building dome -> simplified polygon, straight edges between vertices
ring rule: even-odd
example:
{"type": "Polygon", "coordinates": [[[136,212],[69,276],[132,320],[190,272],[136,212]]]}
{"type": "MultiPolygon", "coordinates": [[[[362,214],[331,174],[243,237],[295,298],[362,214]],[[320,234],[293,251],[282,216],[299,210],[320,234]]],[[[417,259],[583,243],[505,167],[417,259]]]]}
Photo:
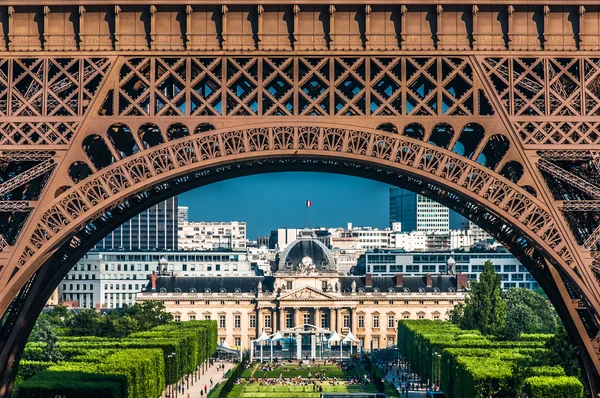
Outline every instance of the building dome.
{"type": "Polygon", "coordinates": [[[308,273],[313,272],[337,272],[337,269],[334,258],[330,250],[320,241],[311,236],[301,236],[300,238],[290,243],[282,253],[278,257],[278,272],[308,273]]]}

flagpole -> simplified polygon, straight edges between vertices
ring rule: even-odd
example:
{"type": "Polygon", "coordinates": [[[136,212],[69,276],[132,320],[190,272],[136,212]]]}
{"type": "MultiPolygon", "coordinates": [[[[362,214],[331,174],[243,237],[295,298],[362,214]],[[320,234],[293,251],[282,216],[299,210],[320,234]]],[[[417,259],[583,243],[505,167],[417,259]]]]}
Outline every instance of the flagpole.
{"type": "Polygon", "coordinates": [[[309,205],[308,207],[308,200],[306,200],[305,203],[305,207],[306,211],[305,212],[306,216],[305,220],[305,224],[304,228],[307,229],[308,229],[309,225],[308,212],[309,205]]]}

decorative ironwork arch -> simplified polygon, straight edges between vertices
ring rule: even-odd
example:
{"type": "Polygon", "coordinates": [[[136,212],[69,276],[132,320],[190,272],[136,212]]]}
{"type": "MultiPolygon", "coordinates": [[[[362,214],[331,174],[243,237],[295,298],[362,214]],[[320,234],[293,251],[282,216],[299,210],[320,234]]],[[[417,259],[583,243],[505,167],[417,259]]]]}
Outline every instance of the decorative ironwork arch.
{"type": "MultiPolygon", "coordinates": [[[[329,171],[358,175],[417,191],[462,213],[492,233],[525,263],[552,299],[570,333],[577,343],[590,391],[598,392],[600,288],[596,278],[600,273],[600,229],[596,220],[600,209],[600,107],[600,59],[567,51],[549,56],[532,53],[481,55],[475,51],[451,57],[424,43],[410,50],[427,50],[424,56],[408,53],[386,53],[387,45],[365,54],[355,47],[335,57],[314,43],[303,49],[317,53],[238,55],[214,55],[190,52],[182,56],[132,54],[122,41],[113,51],[56,58],[40,52],[39,57],[17,57],[8,50],[0,64],[0,132],[0,315],[0,397],[7,398],[21,348],[44,299],[96,239],[140,211],[179,192],[220,180],[260,172],[290,170],[329,171]],[[478,144],[466,146],[463,131],[477,130],[478,144]]],[[[444,33],[434,46],[446,47],[458,41],[444,33]]]]}

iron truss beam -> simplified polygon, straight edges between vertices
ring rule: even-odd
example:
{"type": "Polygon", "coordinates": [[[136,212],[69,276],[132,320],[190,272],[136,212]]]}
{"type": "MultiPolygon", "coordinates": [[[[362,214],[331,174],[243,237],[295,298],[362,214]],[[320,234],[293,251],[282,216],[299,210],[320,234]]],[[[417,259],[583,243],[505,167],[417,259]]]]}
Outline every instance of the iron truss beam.
{"type": "Polygon", "coordinates": [[[49,159],[53,157],[54,153],[46,151],[2,151],[0,154],[0,162],[6,163],[10,162],[31,161],[44,161],[49,159]]]}
{"type": "Polygon", "coordinates": [[[554,177],[563,181],[577,188],[596,199],[600,199],[600,188],[580,177],[556,165],[545,159],[540,159],[537,166],[542,170],[550,174],[554,177]]]}
{"type": "Polygon", "coordinates": [[[586,247],[586,249],[591,249],[600,239],[600,226],[598,226],[590,235],[586,240],[584,243],[584,247],[586,247]]]}
{"type": "Polygon", "coordinates": [[[538,151],[538,155],[542,158],[550,160],[586,160],[593,159],[593,153],[598,151],[576,150],[545,150],[543,151],[538,151]]]}
{"type": "Polygon", "coordinates": [[[561,207],[563,211],[574,212],[592,211],[596,211],[600,212],[600,200],[592,200],[588,201],[584,200],[567,200],[563,202],[561,207]]]}
{"type": "Polygon", "coordinates": [[[0,212],[25,212],[32,208],[32,206],[29,201],[0,201],[0,212]]]}
{"type": "Polygon", "coordinates": [[[16,188],[46,173],[52,169],[55,165],[54,160],[52,159],[48,159],[42,163],[38,164],[24,172],[1,184],[0,185],[0,196],[4,195],[16,188]]]}

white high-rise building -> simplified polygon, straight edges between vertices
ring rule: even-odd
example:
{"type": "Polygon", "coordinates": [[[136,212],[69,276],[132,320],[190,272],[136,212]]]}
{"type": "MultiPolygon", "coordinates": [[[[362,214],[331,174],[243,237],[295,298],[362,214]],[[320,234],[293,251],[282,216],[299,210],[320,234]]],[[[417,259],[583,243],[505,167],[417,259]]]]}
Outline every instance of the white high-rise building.
{"type": "Polygon", "coordinates": [[[178,206],[178,223],[188,223],[189,221],[189,210],[188,206],[178,206]]]}
{"type": "Polygon", "coordinates": [[[421,195],[395,187],[391,187],[389,195],[390,215],[390,223],[400,222],[403,232],[419,231],[432,232],[449,232],[450,228],[450,216],[449,209],[438,203],[421,195]]]}
{"type": "Polygon", "coordinates": [[[121,308],[126,305],[134,305],[136,296],[147,285],[149,276],[152,272],[183,277],[212,276],[254,276],[256,271],[252,270],[247,251],[219,251],[188,252],[184,251],[90,251],[70,270],[58,287],[59,298],[61,302],[73,302],[76,307],[97,309],[106,308],[121,308]]]}
{"type": "Polygon", "coordinates": [[[178,228],[178,234],[179,250],[209,250],[221,248],[233,250],[246,248],[246,222],[230,221],[232,222],[195,222],[179,223],[178,228]]]}

